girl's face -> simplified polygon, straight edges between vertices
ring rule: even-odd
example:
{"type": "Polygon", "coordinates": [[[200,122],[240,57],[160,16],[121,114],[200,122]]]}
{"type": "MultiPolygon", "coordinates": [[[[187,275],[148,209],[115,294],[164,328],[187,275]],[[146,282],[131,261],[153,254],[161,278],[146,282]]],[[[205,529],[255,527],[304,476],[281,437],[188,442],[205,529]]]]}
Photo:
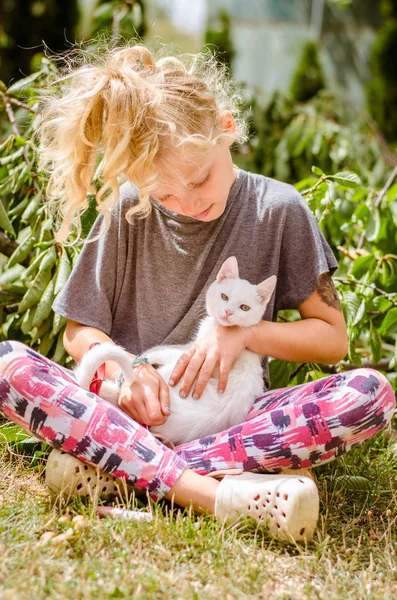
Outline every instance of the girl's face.
{"type": "Polygon", "coordinates": [[[180,214],[194,218],[201,221],[211,221],[221,216],[224,211],[230,190],[237,176],[237,170],[233,166],[229,145],[224,140],[210,150],[200,155],[196,153],[188,156],[187,150],[182,154],[175,153],[167,159],[162,161],[162,168],[158,180],[158,185],[152,194],[156,200],[169,209],[180,214]]]}

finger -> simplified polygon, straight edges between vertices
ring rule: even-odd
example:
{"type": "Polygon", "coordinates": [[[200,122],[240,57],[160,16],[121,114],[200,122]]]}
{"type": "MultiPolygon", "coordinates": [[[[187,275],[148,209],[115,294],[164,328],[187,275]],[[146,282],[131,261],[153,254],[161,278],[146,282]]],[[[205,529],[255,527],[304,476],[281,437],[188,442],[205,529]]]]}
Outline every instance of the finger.
{"type": "Polygon", "coordinates": [[[160,391],[159,389],[160,397],[160,402],[162,413],[167,417],[168,417],[171,411],[170,406],[170,396],[169,389],[165,381],[161,379],[160,384],[160,391]]]}
{"type": "Polygon", "coordinates": [[[189,394],[194,381],[206,358],[206,354],[197,352],[190,361],[185,371],[181,385],[180,391],[179,393],[182,398],[186,398],[189,394]]]}
{"type": "Polygon", "coordinates": [[[169,385],[172,386],[176,385],[179,381],[191,359],[195,352],[194,346],[191,349],[181,355],[177,362],[171,375],[169,381],[169,385]]]}
{"type": "Polygon", "coordinates": [[[223,394],[226,389],[229,375],[231,367],[230,363],[224,360],[220,362],[219,373],[219,377],[218,386],[217,390],[219,394],[223,394]]]}
{"type": "Polygon", "coordinates": [[[132,398],[128,398],[127,396],[120,397],[119,406],[122,411],[129,415],[133,420],[142,425],[148,425],[149,417],[147,413],[146,408],[142,402],[139,404],[134,404],[132,398]]]}
{"type": "Polygon", "coordinates": [[[162,413],[161,406],[159,398],[159,388],[155,394],[152,389],[147,389],[145,395],[144,402],[145,406],[148,416],[149,420],[147,424],[150,426],[164,424],[165,420],[164,414],[162,413]]]}
{"type": "Polygon", "coordinates": [[[193,395],[193,399],[199,399],[205,388],[213,372],[217,362],[217,357],[207,357],[207,358],[204,362],[199,372],[198,378],[194,388],[193,395]]]}

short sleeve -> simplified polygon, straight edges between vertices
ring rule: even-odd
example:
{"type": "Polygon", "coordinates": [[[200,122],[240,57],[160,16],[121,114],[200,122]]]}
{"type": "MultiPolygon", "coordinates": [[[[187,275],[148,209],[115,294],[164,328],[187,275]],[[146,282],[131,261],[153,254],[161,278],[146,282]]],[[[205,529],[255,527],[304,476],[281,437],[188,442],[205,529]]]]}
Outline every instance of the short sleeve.
{"type": "Polygon", "coordinates": [[[112,308],[115,303],[117,291],[117,278],[121,276],[119,271],[122,260],[123,242],[121,238],[120,218],[117,206],[112,212],[111,222],[107,231],[101,233],[104,219],[101,215],[97,218],[89,234],[65,287],[57,296],[52,306],[53,310],[69,319],[101,330],[110,335],[112,327],[112,308]]]}
{"type": "Polygon", "coordinates": [[[338,267],[337,261],[314,216],[309,209],[301,195],[294,190],[283,203],[283,227],[280,252],[276,299],[276,311],[286,309],[295,309],[318,288],[318,277],[323,273],[328,272],[332,275],[338,267]]]}

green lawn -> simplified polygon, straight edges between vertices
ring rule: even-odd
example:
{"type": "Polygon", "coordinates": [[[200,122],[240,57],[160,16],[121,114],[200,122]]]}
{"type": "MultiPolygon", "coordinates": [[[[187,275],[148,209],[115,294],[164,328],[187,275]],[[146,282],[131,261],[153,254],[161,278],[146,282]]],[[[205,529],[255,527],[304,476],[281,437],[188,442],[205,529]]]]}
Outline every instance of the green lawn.
{"type": "Polygon", "coordinates": [[[164,503],[153,506],[154,520],[150,523],[134,523],[119,519],[97,519],[89,503],[75,502],[63,507],[52,505],[40,469],[31,469],[29,456],[19,456],[3,442],[0,453],[1,474],[0,495],[0,598],[4,600],[116,598],[226,600],[260,598],[268,600],[313,599],[389,599],[397,597],[396,527],[397,511],[397,461],[391,451],[389,434],[380,434],[374,440],[331,463],[316,470],[322,507],[318,530],[308,546],[289,546],[276,542],[263,530],[248,522],[226,526],[210,517],[201,517],[175,509],[164,503]],[[42,537],[45,532],[67,535],[45,543],[42,537]],[[72,520],[77,514],[85,517],[72,520]]]}

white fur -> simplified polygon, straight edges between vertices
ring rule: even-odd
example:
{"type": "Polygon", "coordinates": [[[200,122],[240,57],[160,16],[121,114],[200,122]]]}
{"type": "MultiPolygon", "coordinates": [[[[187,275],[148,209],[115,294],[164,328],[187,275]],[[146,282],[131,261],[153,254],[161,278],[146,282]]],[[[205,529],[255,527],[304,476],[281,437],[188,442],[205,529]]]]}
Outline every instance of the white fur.
{"type": "MultiPolygon", "coordinates": [[[[185,443],[201,437],[222,431],[243,422],[253,402],[263,391],[263,376],[260,355],[245,349],[237,358],[230,372],[225,392],[221,395],[217,393],[218,377],[211,377],[199,400],[192,399],[191,393],[185,400],[179,396],[181,381],[174,387],[170,388],[170,399],[171,413],[163,425],[151,427],[151,431],[159,434],[166,440],[178,444],[185,443]]],[[[177,361],[191,343],[204,336],[219,325],[227,326],[236,325],[247,327],[259,323],[275,287],[277,277],[273,276],[256,286],[238,278],[238,270],[236,257],[230,257],[222,266],[217,276],[217,280],[209,287],[206,297],[206,305],[208,316],[201,321],[198,332],[192,342],[183,346],[157,346],[145,352],[150,362],[160,364],[157,372],[168,382],[177,361]],[[245,311],[241,309],[242,304],[249,306],[251,310],[245,311]],[[221,294],[228,298],[223,300],[221,294]]],[[[95,347],[86,354],[75,372],[80,385],[87,389],[98,366],[106,361],[111,360],[119,364],[127,381],[132,380],[131,360],[125,350],[109,343],[95,347]]],[[[104,382],[100,394],[117,405],[118,386],[104,382]]]]}

